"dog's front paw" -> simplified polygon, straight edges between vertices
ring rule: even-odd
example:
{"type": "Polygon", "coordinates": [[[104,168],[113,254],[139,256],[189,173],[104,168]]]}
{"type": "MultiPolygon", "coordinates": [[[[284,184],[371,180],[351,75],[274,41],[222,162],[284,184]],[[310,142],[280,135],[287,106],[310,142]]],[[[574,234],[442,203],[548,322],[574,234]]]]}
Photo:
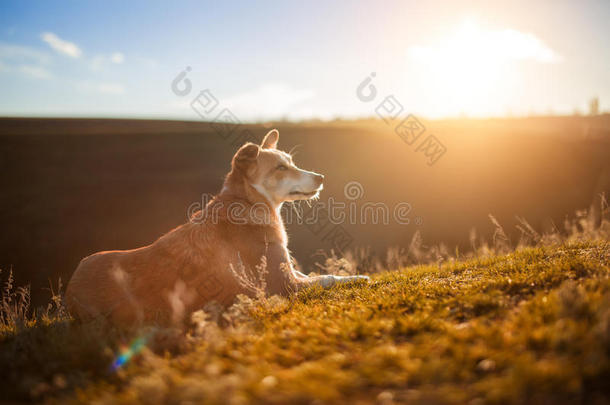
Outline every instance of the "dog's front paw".
{"type": "Polygon", "coordinates": [[[344,283],[354,282],[360,280],[364,280],[368,282],[370,279],[370,277],[363,275],[356,275],[354,276],[334,276],[337,282],[344,283]]]}

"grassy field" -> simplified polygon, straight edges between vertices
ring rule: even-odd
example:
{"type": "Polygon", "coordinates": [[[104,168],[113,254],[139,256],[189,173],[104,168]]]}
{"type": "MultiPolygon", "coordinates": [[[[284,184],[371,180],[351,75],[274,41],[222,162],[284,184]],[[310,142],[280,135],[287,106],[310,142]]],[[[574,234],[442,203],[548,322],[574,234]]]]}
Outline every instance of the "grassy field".
{"type": "MultiPolygon", "coordinates": [[[[116,331],[99,324],[79,325],[68,319],[59,302],[38,313],[38,318],[4,323],[0,348],[0,389],[4,398],[17,401],[44,400],[59,403],[215,403],[222,404],[261,403],[434,403],[536,403],[610,403],[610,244],[606,238],[574,238],[519,248],[508,254],[488,253],[374,274],[370,283],[305,291],[290,299],[271,297],[255,301],[243,299],[223,314],[212,306],[195,314],[189,331],[150,329],[135,331],[116,331]]],[[[5,315],[18,307],[18,297],[13,295],[5,315]]]]}

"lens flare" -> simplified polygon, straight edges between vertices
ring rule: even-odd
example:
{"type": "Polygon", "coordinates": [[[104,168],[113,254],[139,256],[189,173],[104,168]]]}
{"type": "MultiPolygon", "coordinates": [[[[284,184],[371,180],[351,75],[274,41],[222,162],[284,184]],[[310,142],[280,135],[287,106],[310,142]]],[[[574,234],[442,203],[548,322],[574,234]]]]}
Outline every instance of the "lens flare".
{"type": "Polygon", "coordinates": [[[145,347],[148,339],[145,335],[145,337],[140,337],[132,341],[130,345],[121,349],[121,352],[112,365],[112,372],[117,370],[126,364],[145,347]]]}

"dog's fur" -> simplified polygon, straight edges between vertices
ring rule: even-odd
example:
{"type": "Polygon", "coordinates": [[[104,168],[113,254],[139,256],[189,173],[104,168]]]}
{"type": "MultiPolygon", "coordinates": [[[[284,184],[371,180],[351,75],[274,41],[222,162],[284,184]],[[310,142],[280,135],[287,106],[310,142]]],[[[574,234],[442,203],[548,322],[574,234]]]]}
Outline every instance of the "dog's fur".
{"type": "Polygon", "coordinates": [[[266,294],[287,295],[304,287],[317,284],[326,288],[336,283],[367,278],[363,276],[342,277],[329,275],[309,277],[295,270],[292,265],[280,209],[284,202],[316,197],[322,188],[323,175],[296,168],[289,154],[276,149],[279,133],[273,129],[265,137],[261,146],[250,143],[243,145],[233,157],[231,172],[227,175],[221,192],[198,214],[204,221],[191,221],[169,232],[151,245],[132,250],[99,252],[83,259],[70,280],[66,293],[68,309],[73,316],[85,320],[104,317],[117,324],[132,325],[144,322],[181,322],[186,315],[212,301],[228,307],[240,293],[252,296],[257,293],[236,278],[235,268],[265,275],[266,294]]]}

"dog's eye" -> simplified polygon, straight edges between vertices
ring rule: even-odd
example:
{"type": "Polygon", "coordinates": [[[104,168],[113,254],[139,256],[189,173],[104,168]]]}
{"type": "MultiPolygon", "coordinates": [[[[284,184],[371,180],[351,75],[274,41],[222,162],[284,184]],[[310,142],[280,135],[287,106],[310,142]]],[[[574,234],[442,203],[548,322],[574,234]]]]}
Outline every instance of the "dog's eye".
{"type": "Polygon", "coordinates": [[[277,166],[277,170],[283,171],[288,169],[289,168],[285,165],[281,164],[277,166]]]}

